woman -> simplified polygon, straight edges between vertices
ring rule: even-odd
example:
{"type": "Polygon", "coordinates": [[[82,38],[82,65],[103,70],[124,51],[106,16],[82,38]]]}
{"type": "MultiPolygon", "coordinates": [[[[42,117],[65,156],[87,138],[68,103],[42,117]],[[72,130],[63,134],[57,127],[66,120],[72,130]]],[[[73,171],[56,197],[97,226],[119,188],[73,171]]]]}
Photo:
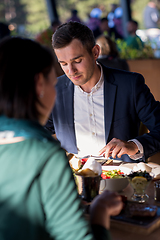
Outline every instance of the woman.
{"type": "MultiPolygon", "coordinates": [[[[1,41],[0,46],[0,167],[0,239],[21,239],[25,240],[58,239],[93,239],[93,234],[84,218],[72,173],[64,151],[62,150],[58,141],[54,140],[47,131],[43,127],[47,120],[54,104],[56,95],[55,90],[56,81],[53,56],[48,49],[31,40],[14,37],[1,41]]],[[[96,239],[105,239],[108,237],[109,219],[110,215],[118,214],[122,207],[121,199],[117,195],[106,192],[96,198],[91,207],[91,223],[93,230],[96,239]]]]}
{"type": "Polygon", "coordinates": [[[119,53],[117,49],[116,44],[111,38],[107,36],[102,35],[96,39],[96,43],[100,46],[100,54],[98,59],[98,63],[99,62],[109,67],[124,70],[129,71],[129,67],[126,61],[127,60],[121,59],[119,57],[119,53]]]}

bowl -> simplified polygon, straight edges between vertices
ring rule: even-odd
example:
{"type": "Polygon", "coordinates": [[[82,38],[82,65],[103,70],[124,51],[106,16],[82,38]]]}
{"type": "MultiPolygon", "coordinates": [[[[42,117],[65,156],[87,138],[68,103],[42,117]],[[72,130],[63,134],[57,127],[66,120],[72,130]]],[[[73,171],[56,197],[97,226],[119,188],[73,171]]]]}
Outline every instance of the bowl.
{"type": "MultiPolygon", "coordinates": [[[[124,178],[115,178],[105,179],[101,179],[100,186],[100,193],[101,193],[105,190],[107,190],[115,192],[120,192],[128,186],[129,182],[127,177],[122,177],[124,178]]],[[[101,170],[108,170],[106,171],[117,170],[121,170],[124,174],[125,175],[129,174],[131,171],[132,170],[126,167],[116,166],[105,166],[101,168],[103,169],[101,170]]]]}

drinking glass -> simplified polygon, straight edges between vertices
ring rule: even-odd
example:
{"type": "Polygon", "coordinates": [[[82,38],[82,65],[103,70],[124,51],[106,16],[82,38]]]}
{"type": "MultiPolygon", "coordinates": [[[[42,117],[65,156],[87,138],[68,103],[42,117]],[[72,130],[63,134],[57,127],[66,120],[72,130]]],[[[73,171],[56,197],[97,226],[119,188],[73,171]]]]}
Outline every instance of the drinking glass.
{"type": "Polygon", "coordinates": [[[89,177],[85,176],[83,176],[76,174],[77,184],[78,188],[78,192],[81,198],[86,201],[89,202],[91,202],[94,198],[95,197],[99,194],[99,189],[101,176],[100,175],[96,176],[89,177]]]}
{"type": "Polygon", "coordinates": [[[146,193],[146,190],[149,185],[153,179],[154,178],[154,174],[150,173],[150,178],[146,179],[148,178],[141,176],[135,176],[133,177],[129,175],[128,178],[129,181],[134,191],[133,196],[132,194],[131,200],[141,203],[142,203],[147,201],[149,197],[146,193]]]}

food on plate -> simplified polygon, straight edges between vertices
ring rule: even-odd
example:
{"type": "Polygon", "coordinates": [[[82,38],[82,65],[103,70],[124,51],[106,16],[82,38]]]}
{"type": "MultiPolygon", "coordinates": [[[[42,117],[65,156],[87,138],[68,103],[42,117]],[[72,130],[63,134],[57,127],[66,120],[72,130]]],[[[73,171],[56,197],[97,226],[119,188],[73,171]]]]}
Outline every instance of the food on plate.
{"type": "Polygon", "coordinates": [[[78,170],[82,169],[82,168],[86,162],[87,162],[88,158],[82,158],[82,159],[77,157],[73,155],[71,159],[69,161],[71,167],[74,171],[78,171],[78,170]]]}
{"type": "Polygon", "coordinates": [[[115,170],[117,169],[113,170],[102,170],[102,174],[101,175],[102,179],[119,178],[121,178],[125,177],[123,172],[120,170],[115,170]]]}
{"type": "Polygon", "coordinates": [[[89,157],[87,161],[86,161],[82,167],[78,172],[79,175],[84,176],[91,177],[101,175],[102,171],[102,169],[101,164],[97,162],[94,158],[95,157],[89,157]]]}
{"type": "Polygon", "coordinates": [[[96,173],[90,169],[88,168],[87,168],[83,170],[79,170],[79,171],[75,173],[78,175],[86,177],[94,177],[98,176],[98,173],[96,173]]]}
{"type": "Polygon", "coordinates": [[[145,203],[141,204],[137,203],[131,203],[127,205],[129,213],[132,216],[150,217],[154,217],[156,215],[157,211],[157,206],[145,203]]]}
{"type": "Polygon", "coordinates": [[[81,159],[77,158],[79,157],[74,156],[70,159],[69,163],[71,167],[74,171],[78,171],[81,167],[82,166],[81,159]]]}
{"type": "Polygon", "coordinates": [[[104,165],[112,165],[113,163],[113,159],[108,159],[107,162],[106,160],[104,165]]]}
{"type": "Polygon", "coordinates": [[[96,161],[94,157],[84,158],[82,159],[75,157],[73,158],[69,161],[69,162],[72,169],[74,170],[75,174],[87,177],[91,177],[101,175],[102,169],[101,164],[96,161]]]}
{"type": "Polygon", "coordinates": [[[146,188],[152,179],[152,177],[148,172],[144,171],[139,171],[135,172],[132,172],[128,175],[129,181],[132,186],[136,192],[136,194],[140,194],[138,195],[144,194],[144,192],[146,188]]]}

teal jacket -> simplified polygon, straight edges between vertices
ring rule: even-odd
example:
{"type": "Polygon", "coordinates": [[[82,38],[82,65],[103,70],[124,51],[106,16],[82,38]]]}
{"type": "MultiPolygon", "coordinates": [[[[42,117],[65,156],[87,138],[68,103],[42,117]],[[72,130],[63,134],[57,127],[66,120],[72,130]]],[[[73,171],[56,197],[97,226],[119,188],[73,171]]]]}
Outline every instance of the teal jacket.
{"type": "MultiPolygon", "coordinates": [[[[67,240],[85,240],[94,239],[93,234],[83,215],[79,200],[73,175],[64,151],[61,148],[59,142],[53,139],[42,126],[35,122],[24,120],[9,119],[1,115],[0,120],[0,138],[15,137],[22,136],[24,140],[16,143],[8,144],[0,144],[0,231],[0,240],[9,240],[13,239],[20,240],[46,240],[50,239],[67,240]]],[[[109,234],[107,230],[100,226],[94,226],[94,233],[95,239],[109,239],[109,234]]]]}

